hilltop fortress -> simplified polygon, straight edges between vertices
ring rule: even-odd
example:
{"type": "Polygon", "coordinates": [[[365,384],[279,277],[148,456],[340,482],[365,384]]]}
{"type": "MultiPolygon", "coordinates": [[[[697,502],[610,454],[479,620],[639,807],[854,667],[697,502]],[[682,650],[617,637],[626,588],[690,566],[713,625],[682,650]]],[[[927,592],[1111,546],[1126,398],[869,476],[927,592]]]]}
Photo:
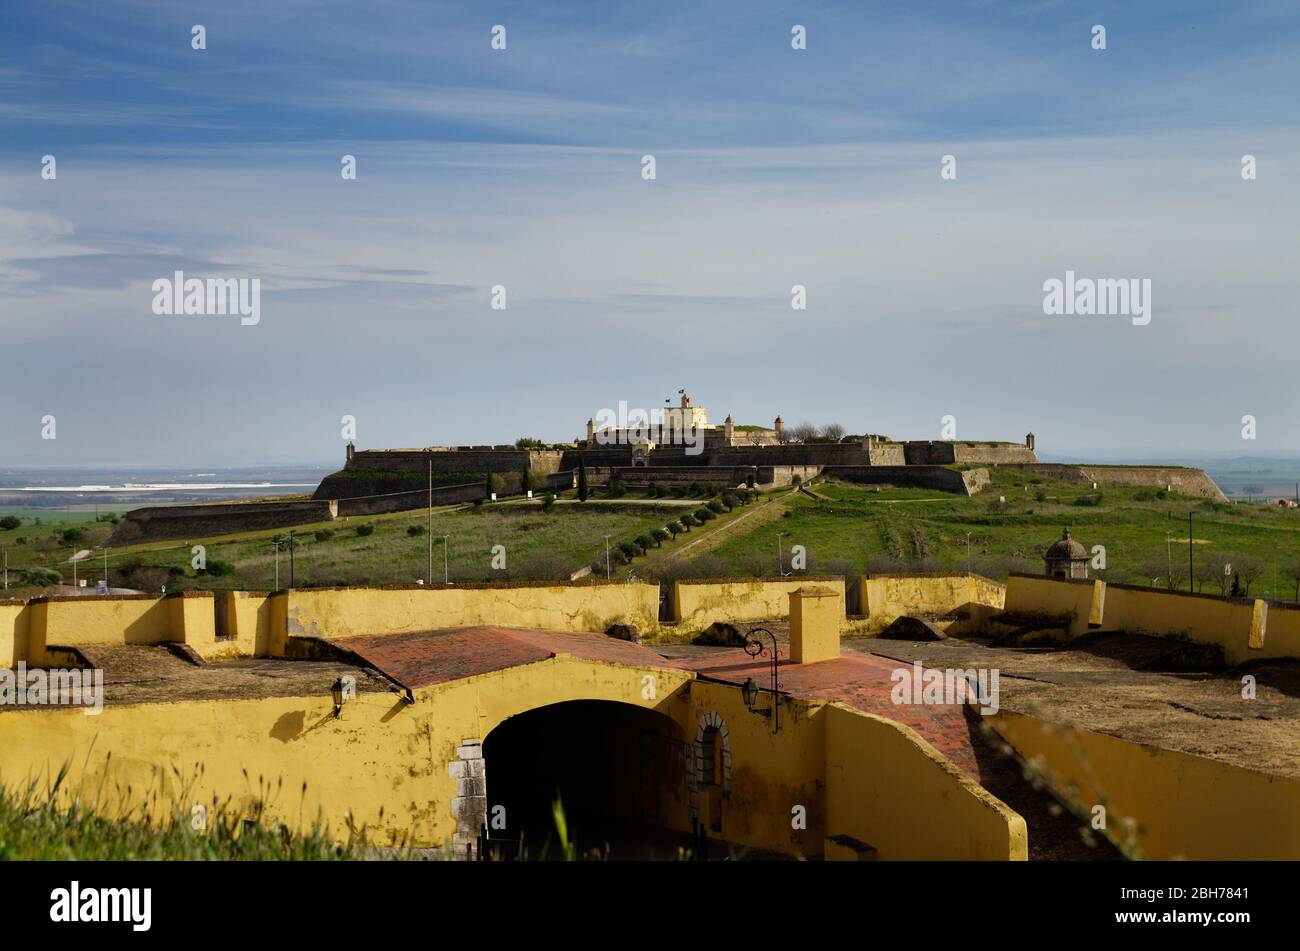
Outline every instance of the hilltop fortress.
{"type": "Polygon", "coordinates": [[[669,486],[703,482],[771,489],[824,475],[852,482],[915,487],[970,496],[987,486],[990,466],[1012,467],[1056,479],[1102,485],[1151,486],[1194,497],[1226,501],[1219,487],[1199,468],[1044,464],[1037,459],[1033,432],[1021,442],[956,440],[896,441],[885,435],[845,436],[838,440],[790,433],[779,414],[770,427],[736,425],[729,414],[721,425],[710,423],[707,411],[682,391],[679,404],[652,411],[606,408],[587,421],[585,434],[568,443],[534,448],[493,445],[358,450],[349,442],[343,468],[325,478],[310,499],[278,499],[137,509],[126,516],[109,543],[114,545],[281,527],[472,501],[489,497],[495,480],[500,495],[560,492],[575,487],[579,467],[585,468],[590,486],[617,480],[634,487],[655,484],[669,486]]]}

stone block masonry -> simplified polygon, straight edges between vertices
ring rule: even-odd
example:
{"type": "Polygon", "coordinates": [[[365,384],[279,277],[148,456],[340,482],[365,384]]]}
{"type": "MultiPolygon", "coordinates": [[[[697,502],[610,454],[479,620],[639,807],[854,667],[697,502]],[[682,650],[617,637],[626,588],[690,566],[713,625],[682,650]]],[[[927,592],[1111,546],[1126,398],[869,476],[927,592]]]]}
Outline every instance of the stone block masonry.
{"type": "Polygon", "coordinates": [[[1044,477],[1074,482],[1096,482],[1100,487],[1106,485],[1168,489],[1181,495],[1227,502],[1226,496],[1213,480],[1202,469],[1170,466],[1165,467],[1052,464],[1034,464],[1006,464],[1005,468],[1011,468],[1044,477]]]}

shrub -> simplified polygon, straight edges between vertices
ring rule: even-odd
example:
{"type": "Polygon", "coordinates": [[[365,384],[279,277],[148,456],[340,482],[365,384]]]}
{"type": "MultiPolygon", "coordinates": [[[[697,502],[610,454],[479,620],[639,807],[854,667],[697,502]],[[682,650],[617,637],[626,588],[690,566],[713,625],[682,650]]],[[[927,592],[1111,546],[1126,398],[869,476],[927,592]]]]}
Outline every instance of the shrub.
{"type": "Polygon", "coordinates": [[[1101,505],[1104,495],[1100,492],[1093,492],[1077,497],[1072,503],[1077,506],[1093,507],[1101,505]]]}
{"type": "Polygon", "coordinates": [[[623,497],[626,493],[626,485],[620,480],[615,479],[608,482],[606,488],[606,494],[608,498],[614,499],[623,497]]]}
{"type": "Polygon", "coordinates": [[[802,484],[803,481],[801,476],[797,474],[792,476],[791,485],[795,488],[799,488],[802,484]]]}
{"type": "Polygon", "coordinates": [[[706,503],[706,508],[716,514],[720,514],[726,510],[724,505],[719,501],[715,500],[711,500],[706,503]]]}
{"type": "Polygon", "coordinates": [[[321,529],[314,532],[314,537],[317,542],[325,542],[334,537],[335,533],[334,529],[321,529]]]}
{"type": "Polygon", "coordinates": [[[375,530],[375,525],[367,523],[358,525],[355,530],[357,535],[361,537],[371,536],[375,530]]]}
{"type": "Polygon", "coordinates": [[[706,522],[716,518],[716,514],[710,509],[704,506],[695,512],[695,517],[701,522],[706,522]]]}
{"type": "Polygon", "coordinates": [[[544,498],[542,505],[543,510],[548,511],[552,508],[557,498],[555,494],[551,493],[544,498]]]}
{"type": "Polygon", "coordinates": [[[687,493],[686,487],[680,485],[672,486],[672,496],[676,498],[683,498],[687,493]]]}
{"type": "Polygon", "coordinates": [[[647,496],[654,498],[658,498],[661,494],[659,486],[657,482],[651,481],[647,487],[647,496]]]}
{"type": "Polygon", "coordinates": [[[214,559],[207,562],[205,567],[197,573],[212,576],[226,576],[234,574],[236,569],[234,564],[227,562],[214,559]]]}
{"type": "Polygon", "coordinates": [[[77,527],[73,527],[62,530],[59,537],[65,543],[80,542],[84,536],[84,529],[77,527]]]}
{"type": "Polygon", "coordinates": [[[1046,492],[1041,489],[1035,492],[1035,497],[1036,501],[1040,502],[1046,502],[1047,498],[1046,492]]]}
{"type": "Polygon", "coordinates": [[[21,525],[21,521],[17,516],[8,516],[0,517],[0,530],[12,530],[17,528],[21,525]]]}
{"type": "Polygon", "coordinates": [[[504,477],[497,473],[490,473],[487,479],[487,491],[489,495],[493,493],[500,494],[504,493],[506,485],[504,477]]]}
{"type": "Polygon", "coordinates": [[[664,542],[670,538],[670,534],[663,528],[656,528],[649,533],[657,548],[664,542]]]}
{"type": "Polygon", "coordinates": [[[61,575],[54,569],[43,567],[29,567],[21,570],[19,574],[20,584],[24,586],[44,587],[57,585],[61,583],[61,575]]]}
{"type": "Polygon", "coordinates": [[[416,537],[426,534],[427,530],[426,526],[419,524],[412,524],[406,528],[407,535],[411,537],[416,537]]]}
{"type": "Polygon", "coordinates": [[[620,542],[616,544],[618,550],[627,560],[635,557],[639,552],[636,545],[630,542],[620,542]]]}
{"type": "Polygon", "coordinates": [[[648,534],[641,534],[636,537],[634,541],[643,551],[645,551],[654,546],[654,539],[648,534]]]}

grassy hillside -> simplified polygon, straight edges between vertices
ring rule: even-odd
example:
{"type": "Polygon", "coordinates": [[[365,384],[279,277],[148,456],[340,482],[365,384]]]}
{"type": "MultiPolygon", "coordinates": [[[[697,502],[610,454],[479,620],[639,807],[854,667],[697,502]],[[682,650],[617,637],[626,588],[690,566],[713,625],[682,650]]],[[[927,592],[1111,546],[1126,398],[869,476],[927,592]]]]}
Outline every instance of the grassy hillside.
{"type": "MultiPolygon", "coordinates": [[[[1300,512],[1249,503],[1217,503],[1146,488],[1100,488],[1049,480],[1010,470],[991,469],[991,487],[971,499],[925,490],[818,481],[811,495],[779,489],[752,505],[740,505],[632,560],[630,570],[641,577],[693,575],[773,575],[777,569],[778,534],[787,572],[792,545],[805,546],[808,572],[854,575],[864,572],[965,569],[970,569],[1000,579],[1012,571],[1041,572],[1041,552],[1068,526],[1084,547],[1105,546],[1107,567],[1090,573],[1114,581],[1187,587],[1187,515],[1192,513],[1197,590],[1216,593],[1236,579],[1244,592],[1294,598],[1300,569],[1300,512]]],[[[592,561],[603,563],[606,534],[613,549],[704,505],[705,498],[649,498],[643,493],[579,504],[569,492],[547,511],[535,500],[436,509],[433,522],[433,581],[443,579],[443,534],[447,535],[448,574],[453,581],[560,579],[592,561]],[[505,546],[506,570],[492,569],[492,549],[505,546]]],[[[424,511],[301,526],[295,530],[295,584],[409,584],[428,575],[429,538],[424,511]]],[[[112,585],[153,591],[159,588],[269,589],[276,583],[273,539],[285,532],[264,531],[214,538],[140,545],[108,552],[112,585]],[[191,544],[206,544],[210,573],[198,574],[191,565],[191,544]]],[[[108,522],[25,522],[20,528],[0,532],[0,546],[8,547],[13,591],[21,567],[47,565],[71,580],[70,555],[103,543],[112,527],[108,522]]],[[[103,563],[98,552],[79,569],[82,578],[99,579],[103,563]]],[[[289,583],[288,551],[281,550],[281,586],[289,583]]]]}
{"type": "Polygon", "coordinates": [[[968,499],[920,490],[820,482],[814,487],[821,500],[801,494],[791,499],[784,517],[728,539],[706,557],[716,562],[712,569],[730,574],[772,574],[776,569],[778,531],[788,561],[791,544],[806,547],[809,573],[841,573],[965,569],[969,553],[971,569],[999,579],[1011,571],[1042,572],[1041,552],[1068,528],[1085,547],[1105,546],[1107,568],[1090,574],[1120,582],[1151,584],[1153,576],[1186,589],[1188,572],[1188,512],[1192,514],[1197,590],[1218,593],[1224,564],[1230,562],[1242,585],[1249,584],[1251,593],[1293,598],[1300,566],[1300,512],[1243,503],[1217,503],[1149,489],[1100,487],[1047,480],[1008,470],[992,469],[992,486],[968,499]]]}
{"type": "MultiPolygon", "coordinates": [[[[447,575],[454,581],[562,579],[604,553],[606,534],[613,545],[660,527],[681,511],[665,505],[595,501],[582,505],[560,502],[547,512],[538,501],[436,509],[432,521],[433,581],[443,580],[445,534],[447,575]],[[493,547],[504,546],[506,567],[501,571],[492,567],[493,547]]],[[[410,584],[429,575],[429,521],[425,512],[419,511],[298,526],[293,533],[294,580],[297,585],[410,584]]],[[[277,530],[109,549],[108,573],[111,586],[155,591],[165,584],[170,592],[187,588],[268,590],[276,584],[274,539],[289,533],[277,530]],[[210,573],[199,574],[192,565],[194,544],[204,544],[210,573]]],[[[68,584],[73,577],[69,560],[75,552],[104,544],[113,526],[107,522],[69,524],[47,521],[0,532],[0,545],[8,549],[11,596],[20,583],[22,568],[44,567],[58,571],[68,584]]],[[[79,576],[93,582],[104,574],[102,553],[96,552],[78,567],[79,576]]],[[[288,547],[280,551],[280,585],[288,587],[290,567],[288,547]]]]}

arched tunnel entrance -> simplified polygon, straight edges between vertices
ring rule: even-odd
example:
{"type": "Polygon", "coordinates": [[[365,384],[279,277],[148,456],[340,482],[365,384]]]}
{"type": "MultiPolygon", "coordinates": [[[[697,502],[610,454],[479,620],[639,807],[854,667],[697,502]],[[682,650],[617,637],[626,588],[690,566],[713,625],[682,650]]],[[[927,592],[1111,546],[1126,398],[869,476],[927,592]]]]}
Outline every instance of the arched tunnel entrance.
{"type": "Polygon", "coordinates": [[[688,806],[685,735],[679,726],[665,715],[630,704],[582,699],[537,708],[507,719],[490,732],[483,743],[487,792],[488,847],[497,857],[515,857],[521,848],[529,859],[563,859],[552,808],[557,796],[562,803],[568,833],[580,857],[594,850],[613,859],[677,858],[679,848],[690,849],[688,806]]]}

